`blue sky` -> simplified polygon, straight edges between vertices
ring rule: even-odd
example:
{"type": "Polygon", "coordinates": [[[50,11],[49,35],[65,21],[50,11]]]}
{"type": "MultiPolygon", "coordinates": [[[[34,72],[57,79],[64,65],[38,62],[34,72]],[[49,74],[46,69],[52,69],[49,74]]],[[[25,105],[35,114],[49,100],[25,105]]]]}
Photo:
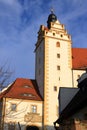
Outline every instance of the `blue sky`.
{"type": "Polygon", "coordinates": [[[61,23],[64,24],[69,33],[72,37],[73,45],[73,47],[80,47],[87,48],[87,0],[0,0],[0,63],[1,65],[6,63],[10,68],[11,71],[13,71],[12,80],[14,80],[19,77],[28,78],[34,78],[35,72],[35,53],[34,55],[35,44],[37,40],[37,33],[39,29],[40,25],[47,25],[47,19],[51,8],[54,8],[56,16],[61,23]]]}

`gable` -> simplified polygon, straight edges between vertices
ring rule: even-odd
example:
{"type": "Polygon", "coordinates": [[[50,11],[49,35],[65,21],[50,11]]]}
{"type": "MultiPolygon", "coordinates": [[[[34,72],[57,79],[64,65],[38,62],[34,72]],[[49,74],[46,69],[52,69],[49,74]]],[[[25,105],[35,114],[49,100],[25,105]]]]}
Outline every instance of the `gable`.
{"type": "Polygon", "coordinates": [[[36,100],[41,101],[42,99],[39,93],[37,84],[35,80],[26,79],[22,78],[17,78],[13,84],[5,91],[0,95],[3,95],[3,97],[8,98],[22,99],[31,100],[36,100]]]}

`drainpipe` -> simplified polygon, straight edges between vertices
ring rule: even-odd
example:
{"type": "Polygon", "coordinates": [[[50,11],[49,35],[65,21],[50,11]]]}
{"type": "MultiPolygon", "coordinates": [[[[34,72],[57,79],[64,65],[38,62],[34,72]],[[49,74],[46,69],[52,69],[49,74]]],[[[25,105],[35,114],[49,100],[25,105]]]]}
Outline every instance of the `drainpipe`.
{"type": "Polygon", "coordinates": [[[72,86],[74,89],[74,80],[73,69],[72,70],[72,86]]]}
{"type": "Polygon", "coordinates": [[[19,130],[21,130],[21,127],[19,122],[18,121],[19,130]]]}
{"type": "Polygon", "coordinates": [[[2,111],[2,130],[4,130],[4,123],[5,111],[6,99],[7,98],[3,98],[3,102],[2,111]]]}

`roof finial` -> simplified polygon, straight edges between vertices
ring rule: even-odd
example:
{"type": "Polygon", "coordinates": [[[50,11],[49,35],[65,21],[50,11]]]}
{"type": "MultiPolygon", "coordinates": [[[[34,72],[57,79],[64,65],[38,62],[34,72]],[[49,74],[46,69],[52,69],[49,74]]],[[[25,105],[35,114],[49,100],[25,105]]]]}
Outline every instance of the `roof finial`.
{"type": "Polygon", "coordinates": [[[50,10],[53,15],[54,11],[53,7],[52,6],[51,9],[52,10],[50,10]]]}

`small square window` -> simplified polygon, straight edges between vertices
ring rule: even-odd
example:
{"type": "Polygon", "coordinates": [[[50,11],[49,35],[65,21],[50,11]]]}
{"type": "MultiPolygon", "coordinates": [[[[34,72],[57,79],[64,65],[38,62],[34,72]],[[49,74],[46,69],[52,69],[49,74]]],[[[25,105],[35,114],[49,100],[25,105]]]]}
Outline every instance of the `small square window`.
{"type": "Polygon", "coordinates": [[[17,105],[15,104],[11,104],[11,111],[16,111],[17,107],[17,105]]]}
{"type": "Polygon", "coordinates": [[[54,91],[57,91],[57,86],[54,86],[54,91]]]}
{"type": "Polygon", "coordinates": [[[80,75],[77,75],[78,80],[80,77],[80,75]]]}
{"type": "Polygon", "coordinates": [[[57,66],[57,70],[60,70],[60,66],[57,66]]]}
{"type": "Polygon", "coordinates": [[[57,54],[57,58],[60,58],[60,54],[57,54]]]}
{"type": "Polygon", "coordinates": [[[56,47],[60,47],[60,42],[57,42],[56,45],[56,47]]]}
{"type": "Polygon", "coordinates": [[[32,105],[31,108],[31,112],[33,113],[37,113],[37,106],[36,105],[32,105]]]}
{"type": "Polygon", "coordinates": [[[53,33],[53,36],[55,36],[55,33],[53,33]]]}

